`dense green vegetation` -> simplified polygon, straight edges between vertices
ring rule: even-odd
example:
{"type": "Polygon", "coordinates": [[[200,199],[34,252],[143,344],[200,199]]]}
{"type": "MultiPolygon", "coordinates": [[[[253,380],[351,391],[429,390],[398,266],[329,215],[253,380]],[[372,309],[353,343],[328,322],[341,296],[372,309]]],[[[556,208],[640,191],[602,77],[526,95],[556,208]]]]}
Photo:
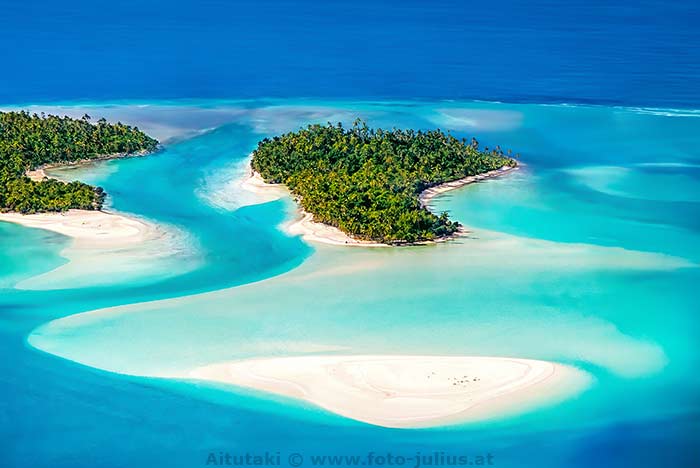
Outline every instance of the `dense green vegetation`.
{"type": "Polygon", "coordinates": [[[469,143],[437,130],[427,132],[408,130],[370,130],[363,121],[357,120],[352,129],[344,129],[341,124],[313,125],[301,130],[261,141],[253,154],[252,167],[268,182],[286,184],[306,211],[313,214],[314,220],[334,226],[357,238],[391,243],[412,242],[434,239],[452,234],[459,228],[459,224],[448,219],[447,212],[438,216],[421,207],[419,194],[425,189],[438,184],[516,164],[513,159],[504,155],[499,148],[491,151],[479,149],[478,141],[472,139],[469,143]]]}
{"type": "Polygon", "coordinates": [[[66,183],[50,179],[39,182],[31,180],[25,176],[26,171],[48,164],[56,164],[100,158],[109,155],[130,154],[155,150],[159,142],[135,128],[120,123],[110,124],[102,119],[92,125],[87,114],[80,120],[67,117],[38,115],[25,112],[0,112],[0,211],[15,211],[26,213],[67,210],[72,208],[87,209],[100,209],[104,199],[104,191],[99,187],[95,187],[79,182],[66,183]]]}

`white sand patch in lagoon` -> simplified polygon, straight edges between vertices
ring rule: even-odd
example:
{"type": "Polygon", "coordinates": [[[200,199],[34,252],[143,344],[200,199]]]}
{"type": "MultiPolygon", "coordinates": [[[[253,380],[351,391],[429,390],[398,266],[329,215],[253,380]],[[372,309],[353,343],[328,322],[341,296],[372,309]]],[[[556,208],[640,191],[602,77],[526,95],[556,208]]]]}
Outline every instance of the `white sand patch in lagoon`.
{"type": "MultiPolygon", "coordinates": [[[[51,289],[112,283],[116,277],[145,278],[155,274],[160,278],[174,273],[166,273],[165,265],[174,259],[186,255],[192,256],[194,251],[192,242],[184,233],[171,226],[156,225],[139,219],[104,211],[70,210],[64,213],[42,213],[25,215],[17,213],[0,213],[0,221],[10,222],[27,227],[48,230],[72,238],[72,243],[60,253],[69,259],[68,263],[46,273],[24,280],[15,286],[20,289],[51,289]]],[[[197,261],[191,261],[188,268],[196,267],[197,261]]]]}
{"type": "Polygon", "coordinates": [[[592,378],[587,374],[575,368],[545,361],[490,357],[420,356],[374,356],[310,356],[244,360],[201,367],[189,373],[190,378],[205,380],[241,386],[307,401],[336,414],[375,425],[398,428],[413,428],[439,426],[492,419],[519,413],[540,405],[558,402],[582,391],[591,384],[592,378]]]}
{"type": "Polygon", "coordinates": [[[71,237],[81,246],[101,246],[113,248],[117,248],[141,242],[154,235],[155,228],[143,222],[120,215],[101,211],[77,210],[70,210],[63,213],[43,213],[31,214],[9,213],[0,213],[0,221],[12,222],[28,227],[45,229],[71,237]]]}

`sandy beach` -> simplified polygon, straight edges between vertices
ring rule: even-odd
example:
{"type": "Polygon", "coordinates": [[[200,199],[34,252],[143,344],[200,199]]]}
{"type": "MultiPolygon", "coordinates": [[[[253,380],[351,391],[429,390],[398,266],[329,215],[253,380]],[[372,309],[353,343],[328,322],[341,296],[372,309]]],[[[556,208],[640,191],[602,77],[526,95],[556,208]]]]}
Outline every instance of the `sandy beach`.
{"type": "Polygon", "coordinates": [[[467,177],[435,186],[422,191],[419,197],[422,207],[428,207],[430,201],[437,196],[451,190],[459,188],[469,184],[500,176],[518,169],[518,166],[513,167],[509,166],[503,166],[502,168],[477,175],[467,177]]]}
{"type": "Polygon", "coordinates": [[[14,286],[19,289],[59,289],[84,284],[111,284],[116,277],[147,277],[157,270],[165,277],[173,273],[165,266],[186,256],[192,259],[187,267],[194,268],[197,264],[196,249],[186,233],[173,226],[151,223],[119,214],[101,211],[71,210],[64,213],[44,213],[24,215],[16,213],[0,213],[0,222],[11,222],[27,227],[47,230],[70,237],[71,241],[61,252],[62,256],[70,261],[57,268],[21,281],[14,286]]]}
{"type": "Polygon", "coordinates": [[[27,227],[44,229],[59,233],[74,239],[76,243],[82,246],[100,246],[114,248],[142,242],[154,236],[156,228],[141,221],[116,214],[103,211],[75,210],[70,210],[63,213],[41,213],[24,215],[19,213],[0,213],[0,221],[16,223],[27,227]]]}
{"type": "Polygon", "coordinates": [[[289,195],[289,192],[284,184],[276,184],[266,183],[260,174],[254,171],[249,166],[250,175],[240,183],[240,187],[250,192],[251,192],[268,197],[275,197],[279,198],[283,196],[289,195]]]}
{"type": "Polygon", "coordinates": [[[379,426],[398,428],[413,428],[439,426],[491,419],[524,411],[535,406],[554,403],[582,391],[590,384],[590,376],[579,369],[546,361],[491,357],[415,356],[348,356],[332,355],[255,359],[216,364],[198,368],[189,373],[190,378],[230,384],[303,400],[345,417],[379,426]]]}
{"type": "MultiPolygon", "coordinates": [[[[332,226],[322,223],[315,222],[311,214],[298,207],[297,212],[298,216],[296,220],[288,223],[283,226],[284,231],[291,235],[298,235],[307,241],[332,245],[366,247],[390,247],[387,244],[357,239],[332,226]]],[[[432,187],[422,192],[419,197],[422,206],[427,208],[430,201],[436,196],[445,192],[473,183],[500,176],[518,168],[506,166],[499,169],[482,174],[468,177],[432,187]]],[[[250,192],[266,197],[273,196],[277,198],[291,194],[283,184],[267,184],[258,172],[254,172],[251,167],[250,175],[240,183],[240,187],[250,192]]],[[[456,235],[432,241],[424,241],[415,243],[414,245],[422,245],[445,241],[457,236],[462,235],[467,231],[461,229],[456,235]]]]}
{"type": "MultiPolygon", "coordinates": [[[[313,215],[298,207],[297,212],[299,218],[283,225],[283,230],[291,235],[298,235],[307,241],[333,245],[372,247],[387,247],[387,244],[373,242],[356,239],[331,226],[313,221],[313,215]]],[[[265,182],[261,175],[251,169],[249,176],[241,182],[240,187],[250,192],[257,194],[266,199],[275,199],[284,196],[292,196],[284,184],[270,184],[265,182]]]]}
{"type": "Polygon", "coordinates": [[[43,168],[38,168],[38,169],[26,171],[25,175],[34,181],[39,182],[43,181],[45,179],[49,178],[47,174],[45,172],[43,168]]]}
{"type": "Polygon", "coordinates": [[[332,245],[368,247],[389,247],[389,245],[375,242],[356,239],[346,234],[339,229],[323,223],[314,222],[312,214],[299,209],[300,218],[284,226],[284,230],[291,235],[300,235],[305,241],[317,242],[332,245]]]}

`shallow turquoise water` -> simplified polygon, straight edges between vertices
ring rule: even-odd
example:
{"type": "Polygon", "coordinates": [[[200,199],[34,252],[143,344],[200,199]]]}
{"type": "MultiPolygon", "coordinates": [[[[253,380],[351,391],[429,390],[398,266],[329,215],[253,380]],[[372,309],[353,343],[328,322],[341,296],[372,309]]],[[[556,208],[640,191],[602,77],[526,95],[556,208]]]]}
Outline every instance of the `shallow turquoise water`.
{"type": "MultiPolygon", "coordinates": [[[[417,448],[458,453],[492,452],[501,466],[648,466],[657,463],[691,466],[696,454],[700,391],[696,286],[700,277],[700,203],[698,199],[700,120],[696,114],[619,108],[461,103],[267,101],[262,103],[157,104],[182,128],[203,129],[196,123],[211,113],[229,122],[186,140],[174,140],[159,154],[145,158],[114,161],[61,174],[105,186],[113,208],[173,226],[187,234],[188,254],[175,258],[187,274],[155,270],[150,281],[115,278],[112,284],[46,291],[11,289],[13,283],[59,266],[66,241],[57,236],[0,224],[3,354],[13,357],[3,367],[12,412],[13,462],[38,451],[45,462],[70,466],[69,450],[51,432],[66,432],[90,461],[109,459],[108,465],[149,466],[160,462],[180,467],[202,465],[209,450],[276,450],[306,453],[364,453],[370,449],[412,454],[417,448]],[[512,175],[462,188],[432,202],[471,228],[471,236],[444,245],[399,249],[356,249],[310,246],[276,229],[294,208],[288,199],[253,205],[219,174],[239,174],[240,164],[262,136],[292,129],[307,122],[351,121],[359,114],[375,126],[438,127],[520,152],[526,165],[512,175]],[[389,430],[367,426],[297,404],[252,393],[163,379],[206,363],[242,357],[304,354],[316,352],[506,355],[554,360],[578,366],[595,376],[595,385],[572,400],[512,418],[476,425],[424,431],[389,430]],[[44,424],[30,422],[42,413],[44,424]],[[83,424],[95,428],[86,437],[83,424]],[[127,377],[91,368],[138,376],[127,377]]],[[[124,108],[136,120],[149,108],[124,108]]]]}

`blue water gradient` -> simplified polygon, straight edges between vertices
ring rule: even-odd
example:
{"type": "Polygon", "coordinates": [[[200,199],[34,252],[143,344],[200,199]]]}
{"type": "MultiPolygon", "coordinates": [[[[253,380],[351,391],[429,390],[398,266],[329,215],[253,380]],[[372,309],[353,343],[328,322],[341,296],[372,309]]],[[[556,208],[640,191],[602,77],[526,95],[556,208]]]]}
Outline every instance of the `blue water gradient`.
{"type": "Polygon", "coordinates": [[[92,117],[122,111],[124,120],[156,119],[192,137],[173,139],[160,153],[144,158],[112,161],[61,173],[105,186],[111,208],[176,227],[186,233],[193,255],[177,259],[187,273],[176,276],[154,273],[149,282],[118,277],[106,284],[49,290],[16,289],[14,285],[66,263],[60,255],[69,240],[50,233],[0,223],[0,369],[2,466],[202,466],[210,451],[333,454],[391,453],[411,456],[417,451],[462,454],[493,453],[498,466],[697,466],[700,423],[697,283],[700,278],[700,203],[697,190],[700,118],[693,113],[593,106],[518,105],[475,102],[342,102],[267,100],[89,105],[92,117]],[[313,247],[277,229],[294,207],[289,199],[242,207],[237,191],[216,175],[235,173],[260,138],[315,121],[351,121],[360,114],[372,125],[446,129],[521,152],[525,167],[511,176],[466,187],[434,200],[434,209],[447,211],[474,231],[469,238],[436,247],[378,250],[313,247]],[[476,425],[415,431],[384,429],[350,421],[306,405],[235,389],[154,377],[208,362],[246,356],[299,354],[322,346],[355,352],[511,355],[556,360],[581,367],[595,377],[595,386],[572,400],[520,416],[476,425]],[[76,317],[72,314],[121,305],[125,307],[76,317]]]}

